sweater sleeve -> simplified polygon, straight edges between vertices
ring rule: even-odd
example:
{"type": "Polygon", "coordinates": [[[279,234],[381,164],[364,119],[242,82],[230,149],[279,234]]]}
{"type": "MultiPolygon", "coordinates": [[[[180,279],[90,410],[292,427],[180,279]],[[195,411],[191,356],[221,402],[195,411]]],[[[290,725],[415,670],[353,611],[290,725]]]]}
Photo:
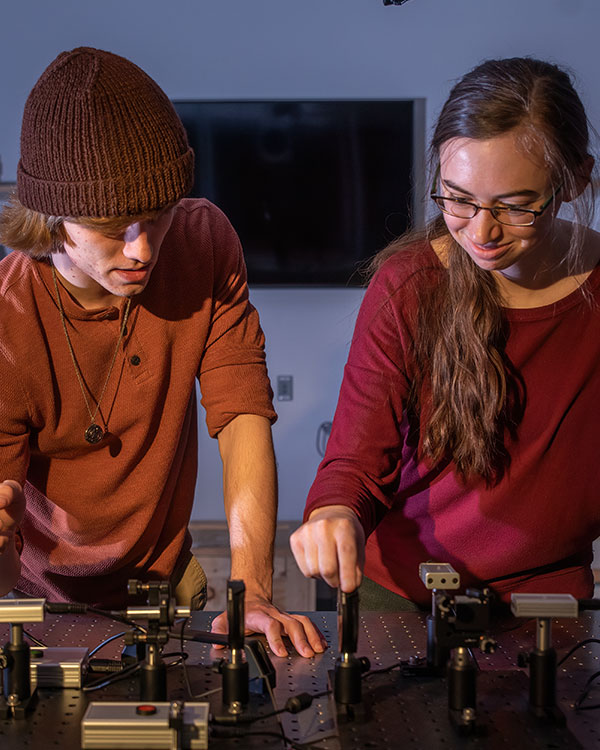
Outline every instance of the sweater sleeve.
{"type": "Polygon", "coordinates": [[[19,375],[19,368],[29,363],[15,361],[15,357],[10,345],[10,334],[15,335],[25,335],[17,330],[19,324],[15,322],[13,331],[4,330],[0,340],[0,482],[9,479],[18,481],[23,486],[25,482],[30,458],[29,438],[30,432],[31,413],[26,395],[21,386],[21,379],[19,375]]]}
{"type": "Polygon", "coordinates": [[[236,416],[246,413],[262,415],[274,423],[276,416],[272,404],[272,393],[266,367],[263,334],[256,309],[249,302],[245,262],[237,234],[223,213],[211,205],[211,231],[213,251],[214,277],[211,323],[199,374],[202,403],[206,410],[209,434],[214,437],[236,416]]]}
{"type": "Polygon", "coordinates": [[[304,519],[317,507],[335,504],[347,505],[356,512],[367,534],[371,533],[391,503],[400,478],[402,451],[405,440],[403,418],[410,380],[406,353],[410,342],[410,332],[405,320],[407,290],[405,285],[398,287],[387,263],[371,283],[365,295],[357,320],[326,453],[309,493],[304,519]]]}

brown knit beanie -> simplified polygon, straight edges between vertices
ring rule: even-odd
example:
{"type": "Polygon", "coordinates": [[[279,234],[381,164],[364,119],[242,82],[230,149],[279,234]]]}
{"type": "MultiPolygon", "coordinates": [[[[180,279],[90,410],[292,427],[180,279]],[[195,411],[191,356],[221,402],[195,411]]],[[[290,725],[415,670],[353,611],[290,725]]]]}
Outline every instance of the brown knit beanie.
{"type": "Polygon", "coordinates": [[[136,65],[124,58],[106,51],[82,47],[60,54],[43,73],[31,92],[25,106],[21,136],[21,156],[17,172],[17,197],[24,206],[47,215],[71,217],[100,217],[133,216],[157,210],[177,201],[190,191],[193,181],[193,153],[189,146],[184,128],[170,101],[157,84],[136,65]]]}

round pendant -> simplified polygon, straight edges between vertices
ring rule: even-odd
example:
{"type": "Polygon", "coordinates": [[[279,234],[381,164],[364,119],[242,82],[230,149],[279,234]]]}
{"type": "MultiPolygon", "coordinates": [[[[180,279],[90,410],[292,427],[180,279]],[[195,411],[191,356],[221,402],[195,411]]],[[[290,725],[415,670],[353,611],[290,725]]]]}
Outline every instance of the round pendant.
{"type": "Polygon", "coordinates": [[[96,423],[92,423],[85,431],[85,438],[88,443],[92,444],[96,444],[102,440],[104,436],[104,432],[102,428],[96,423]]]}

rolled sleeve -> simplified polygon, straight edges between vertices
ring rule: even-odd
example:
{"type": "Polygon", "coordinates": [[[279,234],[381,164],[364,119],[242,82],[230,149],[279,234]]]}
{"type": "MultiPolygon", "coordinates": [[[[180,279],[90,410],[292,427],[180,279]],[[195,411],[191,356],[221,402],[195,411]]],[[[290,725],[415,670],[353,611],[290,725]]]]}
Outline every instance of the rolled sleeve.
{"type": "Polygon", "coordinates": [[[239,239],[225,216],[220,211],[212,230],[213,238],[215,279],[211,325],[199,373],[200,389],[209,433],[213,438],[234,418],[240,414],[249,413],[267,417],[271,422],[275,422],[276,416],[272,403],[273,394],[267,372],[264,345],[264,335],[261,329],[257,310],[249,303],[245,264],[239,239]]]}

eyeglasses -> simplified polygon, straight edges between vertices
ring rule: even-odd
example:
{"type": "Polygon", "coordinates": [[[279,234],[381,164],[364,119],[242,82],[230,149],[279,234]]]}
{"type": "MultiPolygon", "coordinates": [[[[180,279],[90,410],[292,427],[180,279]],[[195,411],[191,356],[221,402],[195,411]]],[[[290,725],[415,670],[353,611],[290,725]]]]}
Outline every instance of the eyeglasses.
{"type": "Polygon", "coordinates": [[[507,206],[498,206],[488,207],[480,205],[458,198],[451,198],[432,193],[430,197],[437,204],[441,211],[458,218],[467,219],[473,219],[482,209],[490,212],[496,221],[502,224],[512,226],[530,226],[534,224],[537,218],[547,209],[562,188],[561,184],[554,192],[542,205],[538,210],[507,206]]]}

